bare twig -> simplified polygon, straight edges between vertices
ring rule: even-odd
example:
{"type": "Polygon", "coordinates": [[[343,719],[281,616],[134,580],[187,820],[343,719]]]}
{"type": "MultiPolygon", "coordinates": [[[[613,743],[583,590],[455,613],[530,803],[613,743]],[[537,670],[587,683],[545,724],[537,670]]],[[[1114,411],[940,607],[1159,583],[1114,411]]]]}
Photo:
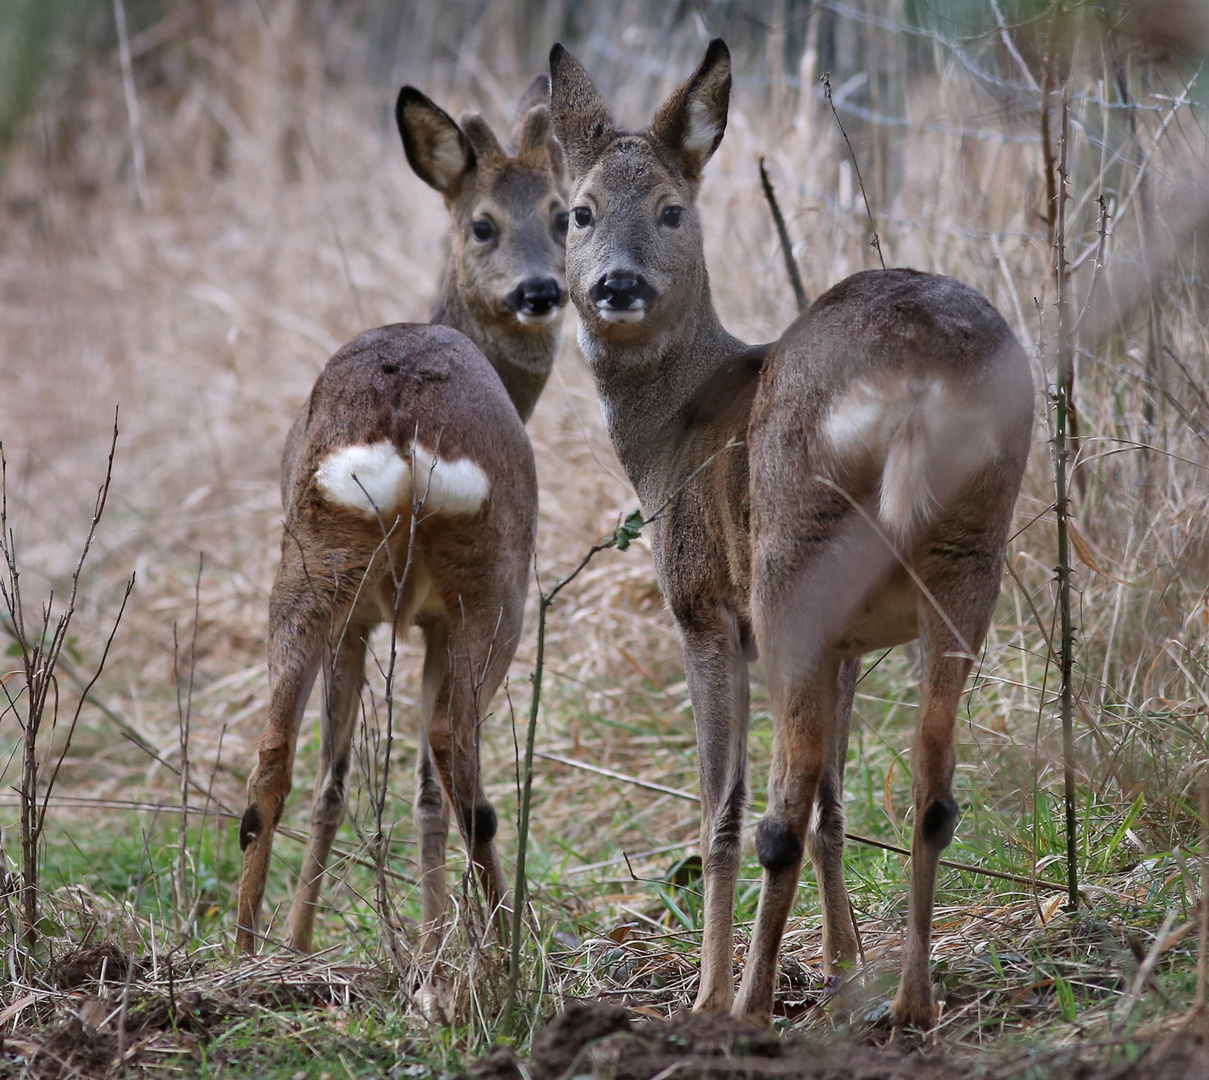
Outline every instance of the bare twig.
{"type": "Polygon", "coordinates": [[[520,958],[520,935],[527,885],[525,872],[537,723],[545,653],[545,631],[548,611],[561,591],[575,580],[599,552],[611,548],[624,551],[639,537],[641,528],[655,521],[664,514],[688,485],[720,455],[742,445],[738,440],[731,440],[692,470],[649,517],[644,518],[641,510],[632,511],[607,539],[591,546],[574,569],[546,593],[540,586],[536,652],[527,729],[521,796],[518,811],[518,835],[511,935],[511,960],[501,1029],[507,1033],[511,1028],[519,984],[520,958]]]}
{"type": "Polygon", "coordinates": [[[177,627],[173,625],[174,657],[174,669],[178,723],[178,737],[181,756],[180,785],[181,809],[179,826],[177,900],[178,916],[189,909],[189,899],[186,885],[188,860],[187,843],[190,774],[189,741],[196,663],[196,645],[200,611],[200,585],[204,564],[204,554],[200,554],[195,583],[195,599],[190,647],[188,684],[183,705],[181,698],[180,675],[178,668],[177,627]]]}
{"type": "Polygon", "coordinates": [[[1055,497],[1058,556],[1056,572],[1060,623],[1060,710],[1063,740],[1063,759],[1068,897],[1071,910],[1076,910],[1079,898],[1077,856],[1077,795],[1074,756],[1073,714],[1073,667],[1074,633],[1071,609],[1071,578],[1067,474],[1068,456],[1074,445],[1072,394],[1073,389],[1072,348],[1068,291],[1069,277],[1066,260],[1066,216],[1070,81],[1064,81],[1062,91],[1057,203],[1053,209],[1054,219],[1055,272],[1058,294],[1058,322],[1055,391],[1055,497]],[[1068,447],[1068,421],[1072,429],[1072,439],[1068,447]]]}
{"type": "Polygon", "coordinates": [[[886,268],[886,263],[882,250],[875,220],[871,210],[865,187],[853,148],[836,110],[832,95],[829,72],[825,72],[821,78],[824,88],[824,95],[846,144],[852,161],[872,232],[870,245],[876,250],[882,270],[886,268]]]}
{"type": "MultiPolygon", "coordinates": [[[[17,711],[17,700],[24,695],[24,715],[17,714],[21,729],[22,771],[19,791],[22,862],[21,906],[26,943],[32,946],[38,934],[38,847],[45,825],[49,795],[74,735],[83,699],[100,674],[99,667],[78,701],[62,752],[39,805],[41,785],[37,747],[48,709],[52,730],[57,724],[59,705],[58,666],[75,610],[79,581],[105,507],[112,478],[118,430],[116,409],[104,479],[97,495],[91,522],[71,579],[70,593],[63,611],[53,623],[54,590],[41,607],[40,626],[27,625],[15,536],[7,522],[7,463],[0,443],[0,562],[0,600],[7,615],[5,628],[15,640],[24,686],[15,699],[5,683],[2,688],[10,710],[17,711]]],[[[101,661],[102,667],[112,641],[112,632],[101,661]]]]}
{"type": "Polygon", "coordinates": [[[1199,935],[1196,981],[1195,1008],[1202,1013],[1206,1008],[1206,984],[1209,967],[1209,773],[1203,765],[1198,780],[1201,848],[1200,857],[1201,893],[1197,919],[1199,935]]]}
{"type": "Polygon", "coordinates": [[[785,221],[780,208],[765,166],[765,159],[762,155],[759,159],[759,170],[762,188],[770,209],[779,240],[786,269],[794,295],[799,315],[805,311],[809,303],[797,264],[792,251],[792,246],[785,221]]]}

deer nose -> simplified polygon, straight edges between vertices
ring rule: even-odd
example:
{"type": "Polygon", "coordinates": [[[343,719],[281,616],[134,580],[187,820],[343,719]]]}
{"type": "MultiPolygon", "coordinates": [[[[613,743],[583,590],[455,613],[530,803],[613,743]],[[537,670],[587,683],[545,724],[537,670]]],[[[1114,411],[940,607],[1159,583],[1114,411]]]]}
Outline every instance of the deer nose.
{"type": "Polygon", "coordinates": [[[596,306],[619,310],[641,309],[649,305],[658,295],[656,291],[641,275],[631,271],[611,271],[600,279],[589,291],[589,298],[596,306]]]}
{"type": "Polygon", "coordinates": [[[535,277],[524,280],[504,298],[510,310],[532,316],[542,316],[560,307],[563,301],[563,291],[556,280],[550,277],[535,277]]]}

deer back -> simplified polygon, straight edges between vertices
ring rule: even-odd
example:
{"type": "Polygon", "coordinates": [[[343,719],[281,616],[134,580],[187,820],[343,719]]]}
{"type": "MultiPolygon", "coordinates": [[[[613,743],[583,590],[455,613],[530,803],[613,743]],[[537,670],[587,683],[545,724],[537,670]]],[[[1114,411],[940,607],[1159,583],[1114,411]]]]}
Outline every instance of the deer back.
{"type": "Polygon", "coordinates": [[[443,326],[395,324],[362,333],[329,360],[299,421],[289,473],[284,479],[287,506],[286,541],[305,536],[328,560],[330,553],[369,537],[379,539],[393,530],[405,538],[410,526],[395,523],[416,511],[416,541],[427,550],[438,548],[464,566],[479,562],[485,572],[515,581],[522,603],[536,527],[537,486],[532,448],[514,407],[482,353],[462,334],[443,326]]]}

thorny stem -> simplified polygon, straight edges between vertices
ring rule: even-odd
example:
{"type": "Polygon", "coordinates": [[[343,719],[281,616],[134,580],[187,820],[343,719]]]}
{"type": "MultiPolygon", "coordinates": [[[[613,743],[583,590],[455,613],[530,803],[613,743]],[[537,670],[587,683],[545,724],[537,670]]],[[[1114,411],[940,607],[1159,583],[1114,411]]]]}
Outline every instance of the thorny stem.
{"type": "Polygon", "coordinates": [[[887,269],[874,217],[872,213],[864,184],[853,148],[840,119],[833,100],[829,72],[825,72],[821,78],[824,89],[824,95],[846,144],[852,161],[872,232],[870,244],[876,251],[882,269],[887,269]]]}
{"type": "Polygon", "coordinates": [[[1062,92],[1057,204],[1054,208],[1058,322],[1055,388],[1055,470],[1058,564],[1056,569],[1060,620],[1060,710],[1063,738],[1063,759],[1067,876],[1069,907],[1073,912],[1078,906],[1077,827],[1077,798],[1074,753],[1073,720],[1073,668],[1074,634],[1071,610],[1071,575],[1069,538],[1068,459],[1068,429],[1072,357],[1066,251],[1067,158],[1069,139],[1069,82],[1064,82],[1062,92]]]}

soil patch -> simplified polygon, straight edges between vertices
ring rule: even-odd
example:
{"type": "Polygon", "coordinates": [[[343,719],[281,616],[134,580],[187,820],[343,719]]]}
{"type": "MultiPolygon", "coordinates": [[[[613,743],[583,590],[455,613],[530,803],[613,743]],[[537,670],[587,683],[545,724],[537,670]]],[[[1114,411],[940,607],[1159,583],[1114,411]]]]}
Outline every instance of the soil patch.
{"type": "Polygon", "coordinates": [[[623,1008],[595,1003],[574,1003],[550,1021],[534,1038],[530,1059],[522,1064],[508,1047],[497,1047],[467,1071],[472,1080],[563,1080],[585,1077],[619,1080],[697,1080],[796,1078],[803,1080],[1005,1080],[1027,1076],[1032,1080],[1183,1080],[1187,1077],[1209,1077],[1209,1047],[1200,1035],[1136,1045],[1116,1051],[1090,1042],[1058,1049],[1026,1048],[989,1055],[927,1046],[909,1037],[880,1045],[858,1035],[809,1036],[793,1032],[782,1037],[727,1017],[682,1013],[667,1020],[635,1019],[623,1008]]]}

